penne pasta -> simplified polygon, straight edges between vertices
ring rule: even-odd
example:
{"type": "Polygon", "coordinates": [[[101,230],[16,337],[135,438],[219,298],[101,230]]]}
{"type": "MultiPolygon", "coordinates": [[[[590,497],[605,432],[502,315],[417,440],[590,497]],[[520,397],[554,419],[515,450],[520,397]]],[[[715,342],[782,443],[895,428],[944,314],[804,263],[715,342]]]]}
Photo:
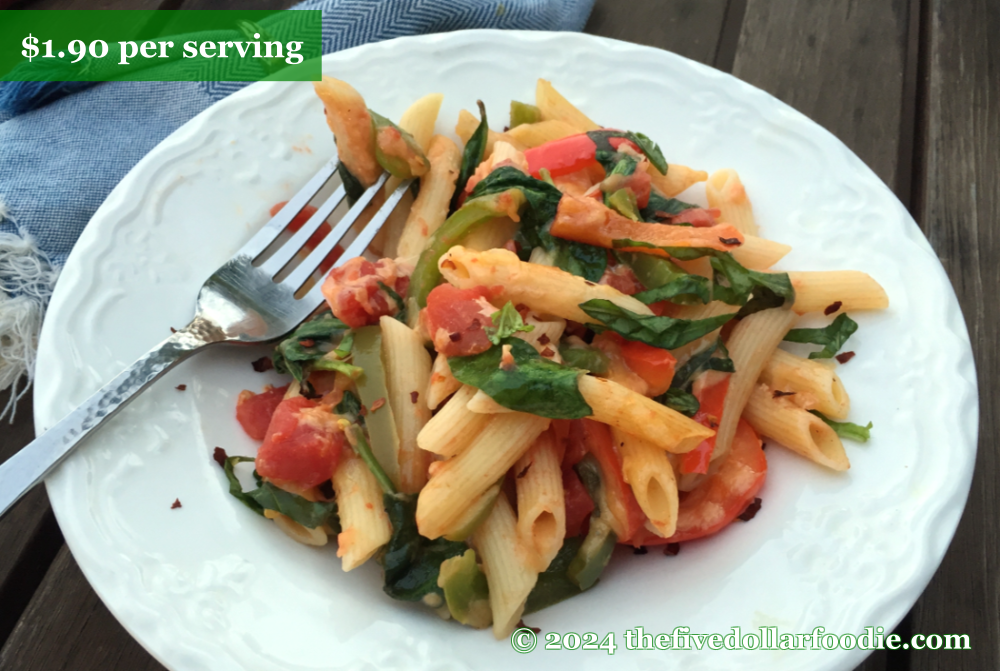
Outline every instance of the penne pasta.
{"type": "Polygon", "coordinates": [[[337,556],[343,559],[342,567],[345,572],[360,566],[390,539],[392,531],[383,503],[382,491],[372,473],[361,459],[345,453],[345,457],[338,466],[332,478],[342,530],[338,537],[338,547],[337,556]]]}
{"type": "Polygon", "coordinates": [[[580,392],[593,411],[591,418],[615,428],[630,432],[669,452],[681,454],[692,450],[708,437],[714,435],[714,431],[667,407],[612,381],[582,374],[578,379],[580,392]]]}
{"type": "Polygon", "coordinates": [[[800,357],[777,348],[760,374],[759,381],[774,390],[794,392],[794,396],[786,396],[787,400],[807,410],[815,409],[832,419],[842,420],[847,418],[850,408],[850,399],[832,363],[800,357]]]}
{"type": "Polygon", "coordinates": [[[793,308],[799,314],[824,311],[836,303],[841,303],[832,313],[863,310],[879,310],[888,308],[889,304],[888,296],[880,284],[869,275],[859,271],[847,270],[843,271],[794,271],[788,273],[797,296],[793,308]]]}
{"type": "Polygon", "coordinates": [[[425,484],[431,455],[418,447],[417,436],[431,418],[431,412],[426,403],[426,395],[422,399],[420,392],[428,387],[431,371],[431,360],[420,336],[408,327],[392,317],[384,316],[379,320],[382,333],[382,355],[385,366],[389,405],[392,409],[400,440],[399,458],[400,490],[406,493],[415,493],[425,484]]]}
{"type": "Polygon", "coordinates": [[[518,551],[516,526],[517,520],[505,495],[501,491],[491,513],[472,537],[472,543],[482,560],[482,567],[488,582],[490,604],[493,616],[493,632],[496,639],[500,640],[510,636],[523,613],[527,597],[537,582],[538,572],[530,568],[524,560],[523,553],[518,551]]]}
{"type": "Polygon", "coordinates": [[[468,504],[479,496],[501,477],[529,449],[536,439],[549,425],[550,419],[522,413],[488,415],[489,422],[467,448],[451,459],[442,462],[419,495],[416,512],[416,520],[420,534],[432,540],[452,532],[468,504]]]}
{"type": "Polygon", "coordinates": [[[535,313],[586,323],[594,321],[579,308],[580,304],[592,299],[605,299],[639,314],[652,314],[647,306],[609,286],[596,284],[557,268],[523,262],[512,252],[502,249],[495,249],[484,252],[476,252],[456,245],[441,257],[439,267],[445,279],[457,288],[470,288],[478,286],[496,286],[501,288],[500,301],[526,305],[535,313]]]}
{"type": "Polygon", "coordinates": [[[773,390],[765,384],[757,384],[754,388],[742,415],[758,433],[774,440],[791,450],[821,465],[837,471],[848,470],[850,464],[842,443],[835,431],[818,417],[789,401],[787,397],[774,398],[773,390]]]}
{"type": "Polygon", "coordinates": [[[427,154],[431,169],[421,179],[420,192],[410,210],[398,241],[397,255],[405,259],[415,260],[424,249],[428,239],[447,218],[451,199],[453,195],[461,161],[461,153],[455,144],[450,139],[439,135],[432,138],[427,154]]]}
{"type": "Polygon", "coordinates": [[[536,88],[536,106],[540,109],[543,121],[560,120],[575,128],[579,132],[599,130],[600,126],[593,121],[571,103],[557,91],[549,81],[539,78],[536,88]]]}
{"type": "Polygon", "coordinates": [[[743,244],[731,250],[733,257],[743,266],[752,270],[766,270],[772,266],[791,251],[791,246],[755,236],[751,234],[745,234],[743,244]]]}
{"type": "Polygon", "coordinates": [[[289,517],[279,512],[270,509],[266,509],[262,512],[266,518],[273,520],[280,530],[294,540],[305,545],[317,547],[325,546],[328,542],[328,535],[326,531],[320,527],[313,529],[304,526],[296,522],[289,517]]]}
{"type": "Polygon", "coordinates": [[[663,195],[671,198],[676,196],[697,183],[706,181],[708,177],[708,172],[696,170],[686,166],[673,163],[669,164],[666,175],[661,174],[656,168],[647,162],[644,168],[651,178],[652,186],[663,195]]]}
{"type": "Polygon", "coordinates": [[[462,385],[452,374],[446,357],[438,354],[432,365],[432,369],[427,391],[427,403],[430,410],[435,410],[446,399],[457,391],[462,385]]]}
{"type": "Polygon", "coordinates": [[[754,219],[752,208],[744,187],[736,171],[728,168],[716,171],[707,180],[705,188],[709,207],[719,209],[721,213],[720,220],[728,222],[746,235],[758,236],[758,227],[754,219]]]}
{"type": "Polygon", "coordinates": [[[793,311],[782,307],[764,310],[743,318],[733,331],[726,346],[736,369],[731,378],[724,403],[711,462],[715,462],[727,455],[736,431],[739,419],[763,368],[793,324],[797,316],[793,311]]]}
{"type": "Polygon", "coordinates": [[[622,459],[622,472],[626,483],[630,485],[640,507],[646,515],[650,524],[661,537],[668,538],[675,533],[679,506],[678,490],[674,471],[665,451],[655,444],[614,427],[612,433],[622,459]]]}
{"type": "Polygon", "coordinates": [[[553,119],[530,124],[523,124],[511,129],[503,134],[506,139],[511,140],[526,148],[533,148],[549,142],[573,135],[578,134],[580,131],[570,123],[559,119],[553,119]]]}
{"type": "Polygon", "coordinates": [[[526,564],[538,572],[545,571],[562,546],[566,530],[565,502],[560,464],[561,459],[553,431],[549,429],[540,435],[530,450],[515,464],[518,518],[517,523],[518,542],[526,551],[526,564]]]}
{"type": "Polygon", "coordinates": [[[454,456],[467,447],[489,422],[489,416],[475,412],[467,406],[478,391],[475,387],[462,386],[455,394],[423,428],[417,436],[417,445],[424,450],[445,457],[454,456]]]}
{"type": "Polygon", "coordinates": [[[347,83],[324,75],[320,82],[314,82],[314,89],[324,104],[327,123],[334,135],[339,158],[353,175],[366,187],[372,185],[383,171],[375,159],[375,138],[371,116],[361,95],[347,83]]]}

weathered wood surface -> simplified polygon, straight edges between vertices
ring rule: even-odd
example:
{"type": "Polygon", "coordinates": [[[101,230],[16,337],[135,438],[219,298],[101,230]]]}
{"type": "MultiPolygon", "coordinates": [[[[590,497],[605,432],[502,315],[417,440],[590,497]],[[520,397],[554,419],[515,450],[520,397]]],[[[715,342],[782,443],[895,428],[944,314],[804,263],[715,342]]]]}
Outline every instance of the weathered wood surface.
{"type": "Polygon", "coordinates": [[[1000,668],[1000,537],[996,528],[1000,507],[998,440],[1000,433],[1000,347],[996,333],[1000,320],[997,293],[1000,288],[1000,53],[1000,5],[990,0],[958,3],[951,0],[932,0],[925,15],[926,77],[923,82],[924,113],[920,121],[922,147],[914,190],[918,219],[951,278],[963,310],[976,357],[980,395],[979,449],[972,489],[961,524],[939,571],[914,609],[913,628],[917,634],[970,634],[972,651],[966,652],[924,650],[911,655],[911,671],[974,671],[1000,668]]]}

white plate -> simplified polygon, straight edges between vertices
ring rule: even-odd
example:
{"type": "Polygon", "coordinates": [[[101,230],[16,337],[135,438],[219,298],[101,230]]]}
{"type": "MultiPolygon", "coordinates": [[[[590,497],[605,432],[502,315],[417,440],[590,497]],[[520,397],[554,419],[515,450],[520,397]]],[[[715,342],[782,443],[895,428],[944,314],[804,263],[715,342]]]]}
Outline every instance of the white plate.
{"type": "MultiPolygon", "coordinates": [[[[584,668],[733,669],[850,669],[865,657],[864,651],[755,652],[668,652],[624,650],[623,631],[636,625],[656,634],[683,625],[700,634],[776,625],[784,632],[860,633],[868,625],[892,628],[919,596],[948,547],[967,497],[975,452],[978,405],[974,366],[964,322],[949,282],[924,236],[888,188],[832,135],[776,99],[730,76],[666,52],[579,34],[481,31],[408,38],[351,49],[325,58],[325,71],[354,83],[373,109],[395,119],[416,97],[435,90],[446,94],[437,130],[449,133],[458,111],[483,98],[495,128],[503,125],[510,99],[532,100],[536,76],[549,78],[590,116],[609,125],[643,131],[659,142],[669,160],[708,169],[735,167],[744,179],[765,235],[794,246],[782,268],[867,270],[886,287],[893,306],[882,314],[857,316],[861,327],[850,343],[859,356],[839,370],[853,399],[852,419],[876,425],[869,445],[847,444],[852,470],[833,475],[775,447],[767,451],[770,468],[760,514],[710,540],[686,544],[679,556],[617,556],[595,590],[528,618],[545,632],[616,632],[619,651],[611,658],[601,651],[515,653],[505,641],[440,620],[421,608],[392,601],[381,592],[380,570],[373,564],[344,575],[332,548],[316,550],[297,545],[230,497],[210,452],[218,444],[232,454],[253,454],[255,447],[233,419],[237,392],[278,379],[250,370],[257,351],[222,349],[202,354],[171,373],[79,450],[47,483],[51,502],[76,560],[110,610],[151,653],[173,670],[380,668],[542,668],[564,660],[584,668]]],[[[256,83],[205,111],[165,140],[135,167],[98,210],[67,262],[43,327],[35,392],[36,426],[50,426],[107,379],[191,317],[193,300],[202,281],[265,220],[268,207],[288,197],[325,160],[333,143],[309,83],[256,83]]]]}

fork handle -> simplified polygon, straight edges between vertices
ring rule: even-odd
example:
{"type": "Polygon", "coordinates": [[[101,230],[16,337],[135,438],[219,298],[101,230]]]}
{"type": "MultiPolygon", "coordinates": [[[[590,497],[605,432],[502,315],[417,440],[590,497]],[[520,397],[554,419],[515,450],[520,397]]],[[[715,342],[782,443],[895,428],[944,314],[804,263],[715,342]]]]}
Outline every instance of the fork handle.
{"type": "Polygon", "coordinates": [[[217,327],[197,316],[187,327],[176,332],[118,375],[55,425],[0,465],[0,517],[27,492],[46,477],[87,435],[120,410],[162,374],[206,345],[223,340],[224,336],[217,327]]]}

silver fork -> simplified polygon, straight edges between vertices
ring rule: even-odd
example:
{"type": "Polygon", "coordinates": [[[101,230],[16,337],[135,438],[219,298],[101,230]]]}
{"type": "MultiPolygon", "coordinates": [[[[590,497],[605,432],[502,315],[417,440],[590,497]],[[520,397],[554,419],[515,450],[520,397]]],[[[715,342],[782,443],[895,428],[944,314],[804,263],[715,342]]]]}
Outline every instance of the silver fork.
{"type": "MultiPolygon", "coordinates": [[[[120,410],[161,375],[202,348],[219,343],[259,343],[275,340],[289,333],[322,304],[321,281],[298,300],[295,295],[318,268],[386,182],[389,173],[383,173],[303,261],[279,282],[275,279],[343,200],[346,192],[342,185],[320,206],[315,214],[265,261],[254,267],[254,262],[272,244],[307,203],[314,198],[338,168],[336,155],[257,233],[204,283],[198,295],[195,318],[114,378],[63,419],[0,466],[0,517],[33,486],[42,481],[85,437],[120,410]]],[[[341,256],[336,265],[363,253],[410,185],[410,179],[400,184],[341,256]]]]}

